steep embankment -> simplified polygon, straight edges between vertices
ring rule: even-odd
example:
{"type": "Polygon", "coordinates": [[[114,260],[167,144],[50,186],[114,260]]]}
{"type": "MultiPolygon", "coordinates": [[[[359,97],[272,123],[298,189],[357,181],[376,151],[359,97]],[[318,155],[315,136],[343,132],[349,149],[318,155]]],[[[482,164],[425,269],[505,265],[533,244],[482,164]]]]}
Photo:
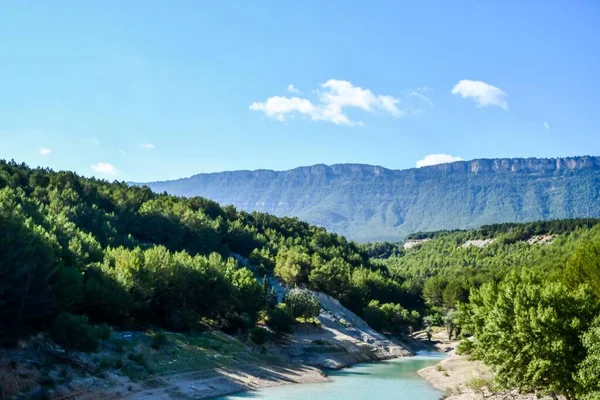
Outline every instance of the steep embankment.
{"type": "Polygon", "coordinates": [[[486,224],[502,222],[515,222],[593,216],[600,216],[600,157],[587,156],[557,159],[480,159],[406,170],[390,170],[383,167],[357,164],[317,165],[285,171],[236,171],[199,175],[173,181],[147,183],[155,191],[184,196],[204,196],[224,204],[232,204],[242,209],[262,211],[281,216],[295,216],[359,241],[389,240],[396,241],[413,232],[476,227],[486,224]]]}
{"type": "Polygon", "coordinates": [[[308,325],[298,327],[290,341],[285,347],[285,351],[291,359],[297,362],[323,368],[339,369],[356,363],[389,359],[397,357],[410,356],[411,354],[400,342],[386,337],[368,326],[365,321],[340,304],[338,300],[322,293],[315,293],[321,304],[322,310],[318,317],[321,326],[312,326],[308,325]]]}

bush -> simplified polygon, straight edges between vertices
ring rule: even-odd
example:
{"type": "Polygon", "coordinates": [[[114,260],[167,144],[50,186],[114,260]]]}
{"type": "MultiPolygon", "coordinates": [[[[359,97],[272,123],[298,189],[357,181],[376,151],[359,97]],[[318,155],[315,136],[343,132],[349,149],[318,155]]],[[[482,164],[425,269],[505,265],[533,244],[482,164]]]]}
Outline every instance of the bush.
{"type": "Polygon", "coordinates": [[[474,343],[470,340],[466,339],[462,339],[457,347],[456,352],[459,355],[470,355],[474,348],[474,343]]]}
{"type": "Polygon", "coordinates": [[[269,316],[268,326],[276,332],[291,333],[295,322],[291,311],[286,304],[280,303],[274,309],[270,311],[269,316]]]}
{"type": "Polygon", "coordinates": [[[386,315],[382,310],[378,301],[372,300],[369,304],[364,310],[364,319],[367,324],[372,328],[379,331],[386,325],[386,315]]]}
{"type": "Polygon", "coordinates": [[[436,326],[442,326],[444,323],[443,317],[438,313],[434,313],[423,318],[423,322],[425,326],[429,327],[436,326]]]}
{"type": "Polygon", "coordinates": [[[88,323],[88,317],[84,315],[75,315],[68,313],[61,313],[54,321],[50,334],[51,338],[57,343],[61,345],[67,350],[72,350],[92,352],[97,350],[101,340],[111,333],[106,325],[99,326],[95,326],[88,323]]]}
{"type": "Polygon", "coordinates": [[[154,335],[153,334],[151,347],[155,349],[159,349],[163,347],[168,343],[168,339],[166,333],[163,331],[158,331],[154,335]]]}
{"type": "Polygon", "coordinates": [[[318,300],[310,291],[301,289],[293,289],[288,295],[285,300],[285,302],[289,307],[294,318],[300,317],[305,318],[310,318],[318,316],[320,312],[321,306],[318,300]]]}
{"type": "Polygon", "coordinates": [[[250,330],[250,340],[254,343],[258,345],[262,345],[265,343],[268,336],[268,331],[263,328],[259,327],[255,327],[250,330]]]}
{"type": "Polygon", "coordinates": [[[248,329],[253,326],[253,322],[251,318],[246,314],[240,314],[233,312],[227,315],[225,319],[225,323],[222,328],[225,333],[230,334],[237,334],[248,329]]]}

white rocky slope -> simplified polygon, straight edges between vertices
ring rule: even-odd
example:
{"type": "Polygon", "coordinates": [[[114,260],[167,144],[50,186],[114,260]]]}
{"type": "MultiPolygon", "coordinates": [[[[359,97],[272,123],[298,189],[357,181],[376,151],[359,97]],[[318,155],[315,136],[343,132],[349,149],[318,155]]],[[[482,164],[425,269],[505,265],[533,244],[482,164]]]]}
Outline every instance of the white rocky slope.
{"type": "MultiPolygon", "coordinates": [[[[332,368],[339,369],[356,363],[388,359],[413,355],[405,345],[398,340],[389,338],[371,328],[364,320],[342,305],[336,298],[320,292],[311,291],[317,298],[321,304],[321,311],[318,317],[321,326],[306,324],[297,326],[294,333],[289,341],[283,345],[283,353],[288,355],[290,359],[305,364],[325,368],[332,368]]],[[[268,275],[268,284],[274,288],[280,302],[285,295],[288,290],[279,279],[268,275]]],[[[247,259],[237,254],[233,256],[243,265],[255,271],[247,259]]]]}
{"type": "Polygon", "coordinates": [[[326,368],[342,368],[356,363],[369,361],[382,360],[412,355],[399,341],[388,338],[370,327],[367,323],[355,314],[340,304],[338,300],[323,293],[313,292],[320,302],[322,309],[318,317],[321,326],[298,326],[287,348],[287,352],[291,358],[305,364],[326,368]]]}

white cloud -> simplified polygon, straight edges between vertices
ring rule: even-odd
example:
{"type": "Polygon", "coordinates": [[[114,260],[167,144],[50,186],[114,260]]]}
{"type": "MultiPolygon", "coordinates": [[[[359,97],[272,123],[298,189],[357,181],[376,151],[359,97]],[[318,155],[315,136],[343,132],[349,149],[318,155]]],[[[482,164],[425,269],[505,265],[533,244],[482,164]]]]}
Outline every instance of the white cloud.
{"type": "Polygon", "coordinates": [[[142,144],[141,146],[142,148],[147,150],[151,150],[155,149],[155,145],[151,143],[145,143],[147,144],[142,144]]]}
{"type": "Polygon", "coordinates": [[[287,91],[290,93],[295,94],[300,93],[300,90],[296,88],[293,84],[289,84],[287,88],[287,91]]]}
{"type": "Polygon", "coordinates": [[[545,129],[550,130],[551,128],[549,124],[547,123],[549,122],[543,122],[543,127],[544,125],[545,129]]]}
{"type": "Polygon", "coordinates": [[[425,87],[422,88],[419,88],[410,90],[409,92],[409,96],[411,97],[415,97],[419,99],[427,104],[431,107],[435,107],[435,105],[431,99],[423,93],[429,91],[432,89],[425,87]]]}
{"type": "Polygon", "coordinates": [[[99,174],[114,177],[120,175],[121,171],[114,166],[108,163],[100,162],[95,164],[91,165],[91,169],[95,172],[99,174]]]}
{"type": "Polygon", "coordinates": [[[118,148],[119,153],[124,154],[124,155],[128,153],[124,150],[119,148],[119,150],[118,148]]]}
{"type": "Polygon", "coordinates": [[[416,162],[416,166],[417,168],[434,165],[454,162],[464,160],[460,157],[456,157],[451,155],[445,154],[428,154],[423,159],[416,162]]]}
{"type": "Polygon", "coordinates": [[[344,112],[344,108],[357,108],[369,112],[380,112],[398,117],[405,113],[397,105],[401,100],[388,95],[376,95],[370,90],[355,86],[350,81],[331,79],[321,85],[322,91],[318,90],[314,91],[319,99],[316,104],[305,98],[295,97],[274,96],[269,98],[264,102],[255,102],[250,105],[251,110],[264,112],[267,116],[282,121],[295,114],[305,115],[316,121],[327,121],[335,124],[352,126],[363,124],[351,120],[344,112]]]}
{"type": "Polygon", "coordinates": [[[459,95],[463,98],[472,98],[479,107],[490,106],[497,106],[505,110],[508,110],[507,94],[500,89],[496,87],[480,81],[464,80],[460,80],[454,87],[451,92],[452,94],[459,95]]]}
{"type": "Polygon", "coordinates": [[[40,155],[44,156],[49,155],[52,151],[51,149],[45,148],[39,148],[38,151],[40,155]]]}

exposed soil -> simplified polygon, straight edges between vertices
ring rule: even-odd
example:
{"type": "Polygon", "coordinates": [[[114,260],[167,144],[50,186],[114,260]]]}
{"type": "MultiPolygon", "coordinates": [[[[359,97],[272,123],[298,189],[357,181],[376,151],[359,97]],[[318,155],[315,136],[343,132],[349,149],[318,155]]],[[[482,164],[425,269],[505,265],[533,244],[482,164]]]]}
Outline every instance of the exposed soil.
{"type": "Polygon", "coordinates": [[[418,374],[425,379],[434,387],[445,392],[448,400],[503,400],[507,399],[518,400],[551,399],[544,397],[538,397],[534,394],[520,394],[515,391],[498,393],[491,390],[494,375],[492,370],[480,361],[470,359],[466,356],[456,354],[456,348],[459,342],[455,340],[449,340],[444,330],[434,333],[431,344],[427,342],[423,334],[416,335],[416,339],[423,342],[427,346],[433,346],[449,356],[436,365],[419,370],[418,374]]]}

